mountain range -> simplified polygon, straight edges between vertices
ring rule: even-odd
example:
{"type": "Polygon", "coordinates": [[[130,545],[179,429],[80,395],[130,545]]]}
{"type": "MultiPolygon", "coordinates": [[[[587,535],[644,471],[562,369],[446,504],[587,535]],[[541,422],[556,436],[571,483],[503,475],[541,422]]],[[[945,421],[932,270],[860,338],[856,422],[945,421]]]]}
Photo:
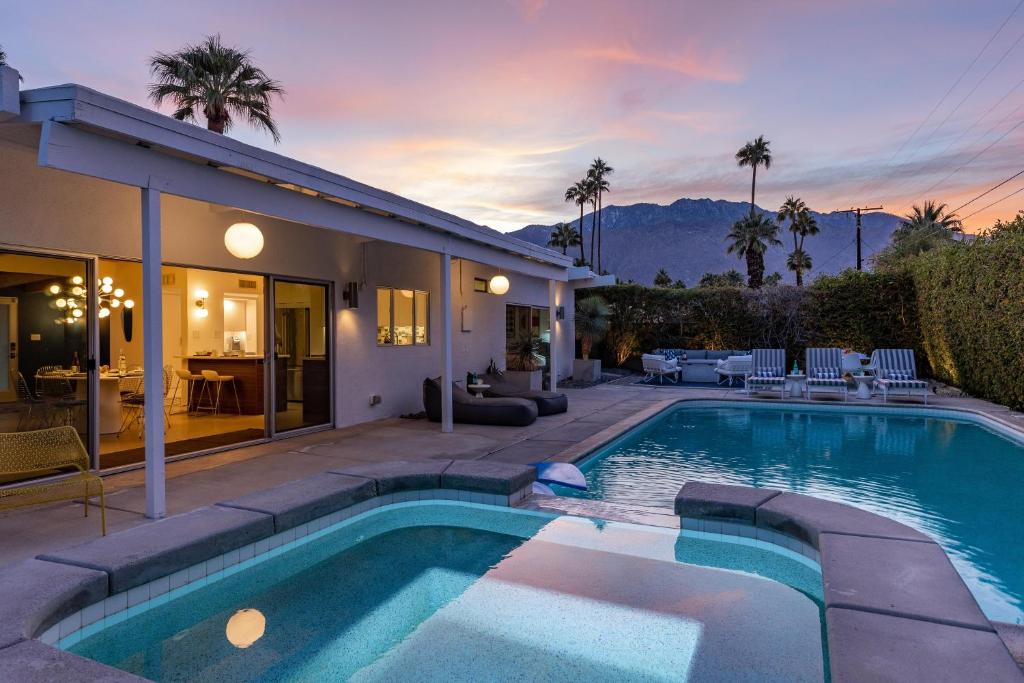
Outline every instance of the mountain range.
{"type": "MultiPolygon", "coordinates": [[[[734,268],[745,274],[745,262],[726,252],[726,236],[736,221],[750,213],[750,203],[722,200],[682,198],[667,205],[641,203],[624,206],[611,205],[601,209],[603,269],[619,278],[649,285],[660,268],[665,268],[673,280],[681,279],[687,286],[694,286],[705,272],[719,273],[734,268]]],[[[833,274],[856,265],[855,218],[852,214],[835,212],[826,214],[812,212],[821,232],[805,239],[805,250],[812,256],[813,270],[804,277],[811,280],[819,273],[833,274]]],[[[902,220],[891,213],[865,213],[862,218],[862,251],[865,269],[870,267],[870,256],[885,247],[902,220]]],[[[784,226],[778,233],[783,246],[771,248],[766,255],[766,274],[780,272],[785,283],[794,283],[794,274],[785,268],[786,256],[793,248],[792,236],[784,226]]],[[[532,243],[546,246],[553,225],[530,225],[509,234],[532,243]]],[[[589,212],[584,217],[588,259],[593,216],[589,212]]],[[[569,254],[578,255],[580,247],[574,247],[569,254]]],[[[578,218],[571,223],[579,229],[578,218]]]]}

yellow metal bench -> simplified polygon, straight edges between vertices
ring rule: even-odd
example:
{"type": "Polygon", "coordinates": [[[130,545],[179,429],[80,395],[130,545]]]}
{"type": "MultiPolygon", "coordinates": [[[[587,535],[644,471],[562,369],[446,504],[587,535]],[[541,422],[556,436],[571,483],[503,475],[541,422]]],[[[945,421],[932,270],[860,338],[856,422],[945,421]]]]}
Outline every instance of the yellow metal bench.
{"type": "Polygon", "coordinates": [[[89,457],[75,429],[69,425],[54,428],[22,432],[0,433],[0,478],[21,480],[0,487],[0,510],[43,504],[57,501],[83,499],[86,518],[89,512],[89,498],[99,495],[102,533],[106,534],[104,486],[101,478],[89,471],[89,457]]]}

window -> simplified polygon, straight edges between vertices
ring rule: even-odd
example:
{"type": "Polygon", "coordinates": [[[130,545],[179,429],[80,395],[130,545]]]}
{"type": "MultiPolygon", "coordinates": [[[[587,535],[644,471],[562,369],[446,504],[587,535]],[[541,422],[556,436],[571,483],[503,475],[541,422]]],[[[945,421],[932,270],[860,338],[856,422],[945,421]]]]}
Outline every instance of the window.
{"type": "Polygon", "coordinates": [[[378,316],[377,335],[377,345],[391,345],[400,346],[429,344],[429,294],[423,291],[389,288],[377,288],[377,312],[378,316]]]}
{"type": "Polygon", "coordinates": [[[480,293],[489,293],[489,284],[487,279],[479,278],[474,278],[474,291],[480,293]]]}
{"type": "Polygon", "coordinates": [[[539,352],[537,360],[540,366],[545,368],[550,366],[550,344],[551,334],[550,313],[547,308],[543,308],[508,304],[506,308],[506,342],[507,346],[521,336],[528,335],[539,339],[539,352]]]}

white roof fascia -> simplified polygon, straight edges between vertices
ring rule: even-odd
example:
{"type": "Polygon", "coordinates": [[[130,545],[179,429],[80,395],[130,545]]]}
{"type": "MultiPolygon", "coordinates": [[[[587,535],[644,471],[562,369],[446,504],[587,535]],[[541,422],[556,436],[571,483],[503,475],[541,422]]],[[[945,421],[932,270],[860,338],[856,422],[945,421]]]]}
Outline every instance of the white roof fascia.
{"type": "Polygon", "coordinates": [[[49,120],[80,123],[134,139],[153,146],[203,159],[214,165],[231,167],[316,191],[386,215],[415,223],[522,257],[565,268],[570,266],[572,259],[555,251],[535,245],[399,196],[275,153],[233,139],[81,86],[70,84],[21,92],[22,121],[40,122],[49,120]]]}

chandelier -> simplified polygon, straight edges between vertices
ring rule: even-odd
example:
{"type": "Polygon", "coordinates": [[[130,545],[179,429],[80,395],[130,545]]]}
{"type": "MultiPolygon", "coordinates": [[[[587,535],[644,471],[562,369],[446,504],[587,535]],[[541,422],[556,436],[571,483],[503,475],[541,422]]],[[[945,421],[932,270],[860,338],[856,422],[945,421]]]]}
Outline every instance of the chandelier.
{"type": "MultiPolygon", "coordinates": [[[[58,324],[75,324],[84,319],[90,295],[83,277],[76,275],[64,282],[51,284],[47,290],[49,295],[57,297],[54,302],[59,317],[54,321],[58,324]]],[[[113,309],[123,308],[130,310],[136,305],[133,299],[125,298],[125,292],[122,288],[114,286],[113,278],[108,276],[97,280],[97,294],[95,299],[98,306],[98,318],[109,317],[113,309]]]]}

